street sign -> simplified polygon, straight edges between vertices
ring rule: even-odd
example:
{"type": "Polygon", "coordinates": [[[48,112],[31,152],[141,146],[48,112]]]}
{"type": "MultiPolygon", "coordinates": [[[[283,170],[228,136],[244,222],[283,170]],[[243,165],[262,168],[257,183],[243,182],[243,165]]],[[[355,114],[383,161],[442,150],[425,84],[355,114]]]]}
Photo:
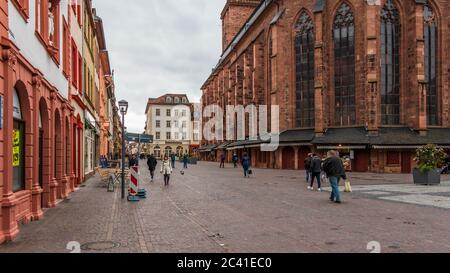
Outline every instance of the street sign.
{"type": "Polygon", "coordinates": [[[133,142],[144,144],[149,144],[153,143],[153,137],[152,135],[140,134],[131,133],[127,133],[127,140],[133,142]]]}

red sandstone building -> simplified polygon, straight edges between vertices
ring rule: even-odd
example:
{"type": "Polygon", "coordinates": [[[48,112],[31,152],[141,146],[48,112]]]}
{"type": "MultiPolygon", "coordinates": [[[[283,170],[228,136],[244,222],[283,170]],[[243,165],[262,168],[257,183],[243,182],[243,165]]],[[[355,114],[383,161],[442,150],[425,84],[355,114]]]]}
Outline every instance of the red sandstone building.
{"type": "Polygon", "coordinates": [[[223,53],[217,65],[202,87],[203,93],[202,102],[203,106],[218,104],[224,109],[226,105],[280,105],[280,148],[275,152],[261,152],[258,140],[244,140],[231,142],[203,141],[202,151],[204,159],[210,158],[211,153],[226,153],[229,160],[234,152],[241,154],[245,151],[249,152],[254,166],[271,168],[302,169],[304,159],[309,152],[323,153],[330,149],[336,149],[352,159],[352,170],[362,172],[410,172],[414,165],[413,158],[414,150],[421,145],[432,143],[450,149],[450,32],[450,2],[444,0],[228,0],[222,13],[223,29],[223,53]]]}
{"type": "MultiPolygon", "coordinates": [[[[86,107],[83,101],[84,93],[83,87],[82,30],[83,18],[80,0],[0,0],[0,244],[18,237],[19,224],[41,219],[43,215],[43,209],[56,207],[58,202],[67,198],[84,180],[83,156],[84,111],[86,107]]],[[[106,73],[110,74],[108,54],[103,46],[101,57],[101,64],[107,64],[101,77],[106,77],[106,73]]],[[[101,55],[97,50],[95,54],[101,55]]]]}

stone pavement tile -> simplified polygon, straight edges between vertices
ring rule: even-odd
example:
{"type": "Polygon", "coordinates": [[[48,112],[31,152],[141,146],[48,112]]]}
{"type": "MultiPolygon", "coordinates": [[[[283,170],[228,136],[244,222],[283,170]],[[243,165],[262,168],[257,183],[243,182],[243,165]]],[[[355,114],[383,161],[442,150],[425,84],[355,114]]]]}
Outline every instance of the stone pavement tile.
{"type": "MultiPolygon", "coordinates": [[[[450,238],[448,230],[450,219],[450,210],[446,210],[374,199],[354,194],[344,194],[344,204],[338,206],[328,201],[329,194],[307,191],[303,173],[298,171],[256,170],[252,179],[244,179],[241,170],[229,167],[220,171],[217,164],[202,162],[189,168],[183,177],[178,168],[172,176],[170,187],[164,187],[159,173],[154,183],[150,183],[148,170],[141,169],[142,186],[148,191],[149,197],[135,204],[121,200],[119,191],[108,193],[100,184],[98,177],[89,180],[87,186],[72,194],[70,201],[61,203],[58,207],[47,211],[43,220],[21,227],[21,234],[15,242],[0,246],[0,252],[69,252],[65,248],[68,241],[77,241],[81,243],[111,241],[119,243],[121,247],[100,251],[109,253],[170,252],[213,252],[367,252],[367,242],[380,241],[384,252],[450,252],[450,238]]],[[[360,188],[368,191],[377,189],[364,184],[360,188]]],[[[386,176],[391,180],[401,181],[401,176],[386,176]]]]}

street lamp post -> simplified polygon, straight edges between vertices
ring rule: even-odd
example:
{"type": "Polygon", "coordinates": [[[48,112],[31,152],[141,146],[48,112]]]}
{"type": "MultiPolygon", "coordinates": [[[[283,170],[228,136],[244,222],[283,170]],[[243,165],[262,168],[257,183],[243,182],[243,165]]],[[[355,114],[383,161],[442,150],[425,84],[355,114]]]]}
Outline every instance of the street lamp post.
{"type": "Polygon", "coordinates": [[[121,196],[123,200],[125,197],[125,136],[125,116],[127,112],[128,108],[128,102],[124,100],[122,100],[118,102],[120,110],[122,117],[122,162],[121,167],[122,165],[121,184],[121,196]]]}

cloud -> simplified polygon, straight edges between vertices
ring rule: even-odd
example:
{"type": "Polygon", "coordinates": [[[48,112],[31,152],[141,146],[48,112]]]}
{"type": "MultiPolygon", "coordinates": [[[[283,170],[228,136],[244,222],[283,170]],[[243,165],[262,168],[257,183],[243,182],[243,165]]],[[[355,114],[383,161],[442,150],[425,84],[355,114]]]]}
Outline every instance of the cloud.
{"type": "Polygon", "coordinates": [[[221,27],[220,14],[226,0],[132,0],[126,1],[94,0],[94,6],[97,10],[97,15],[103,19],[107,45],[112,66],[115,71],[116,93],[117,100],[126,99],[129,103],[129,111],[126,117],[126,125],[129,131],[136,132],[143,132],[145,125],[145,111],[147,99],[151,97],[158,97],[168,92],[185,92],[192,102],[199,102],[201,95],[200,88],[218,61],[221,51],[221,27]]]}

